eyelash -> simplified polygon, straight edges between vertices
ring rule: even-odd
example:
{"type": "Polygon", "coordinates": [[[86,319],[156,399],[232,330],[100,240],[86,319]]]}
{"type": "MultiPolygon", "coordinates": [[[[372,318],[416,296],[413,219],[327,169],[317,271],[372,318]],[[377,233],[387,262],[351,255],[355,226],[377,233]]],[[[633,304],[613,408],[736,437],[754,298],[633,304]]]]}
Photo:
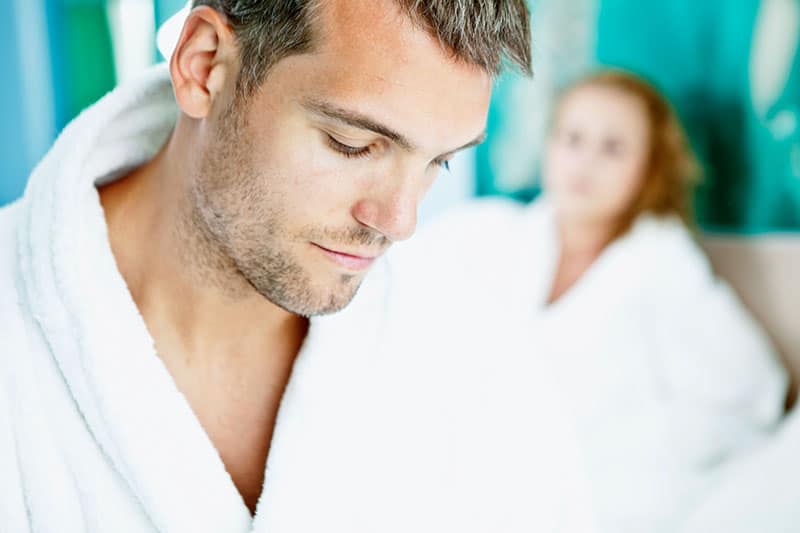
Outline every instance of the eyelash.
{"type": "Polygon", "coordinates": [[[360,158],[368,156],[372,151],[370,146],[359,148],[350,146],[342,143],[333,138],[332,136],[328,135],[327,137],[329,145],[336,151],[348,158],[360,158]]]}
{"type": "MultiPolygon", "coordinates": [[[[338,141],[330,135],[327,135],[328,143],[333,150],[348,158],[363,158],[369,156],[372,151],[370,146],[360,148],[349,146],[338,141]]],[[[433,164],[448,171],[450,171],[449,160],[445,159],[438,159],[433,161],[433,164]]]]}

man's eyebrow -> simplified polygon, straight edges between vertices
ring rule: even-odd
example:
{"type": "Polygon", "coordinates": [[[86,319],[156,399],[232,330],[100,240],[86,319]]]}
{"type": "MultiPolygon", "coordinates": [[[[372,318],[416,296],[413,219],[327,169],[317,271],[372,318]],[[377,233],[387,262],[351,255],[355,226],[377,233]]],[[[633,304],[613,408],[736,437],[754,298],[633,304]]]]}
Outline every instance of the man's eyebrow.
{"type": "Polygon", "coordinates": [[[416,146],[408,138],[385,125],[370,117],[355,111],[342,108],[328,102],[312,99],[306,99],[301,102],[304,107],[315,113],[359,129],[368,130],[381,135],[396,143],[405,150],[411,152],[416,151],[416,146]]]}
{"type": "Polygon", "coordinates": [[[487,137],[487,133],[484,131],[473,140],[466,144],[448,153],[454,154],[461,151],[478,145],[483,143],[487,137]]]}
{"type": "MultiPolygon", "coordinates": [[[[315,113],[357,128],[371,131],[381,135],[396,143],[409,153],[417,150],[416,145],[403,135],[372,118],[356,111],[345,109],[328,102],[314,99],[304,99],[301,104],[307,109],[315,113]]],[[[449,155],[483,143],[486,138],[486,132],[483,132],[473,140],[464,145],[444,154],[449,155]]]]}

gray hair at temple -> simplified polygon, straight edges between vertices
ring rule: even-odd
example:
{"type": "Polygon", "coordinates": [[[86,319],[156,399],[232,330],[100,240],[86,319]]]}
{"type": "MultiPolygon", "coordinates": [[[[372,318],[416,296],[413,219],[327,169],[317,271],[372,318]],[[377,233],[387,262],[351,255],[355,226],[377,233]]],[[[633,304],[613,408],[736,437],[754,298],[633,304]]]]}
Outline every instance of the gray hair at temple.
{"type": "MultiPolygon", "coordinates": [[[[530,20],[526,0],[395,0],[414,22],[433,36],[458,59],[478,66],[493,75],[499,74],[506,60],[528,76],[531,72],[530,20]]],[[[225,15],[233,29],[241,50],[241,70],[237,83],[238,91],[243,97],[251,94],[261,83],[270,67],[285,57],[310,51],[314,44],[312,23],[315,10],[323,0],[193,0],[193,7],[207,5],[225,15]]]]}

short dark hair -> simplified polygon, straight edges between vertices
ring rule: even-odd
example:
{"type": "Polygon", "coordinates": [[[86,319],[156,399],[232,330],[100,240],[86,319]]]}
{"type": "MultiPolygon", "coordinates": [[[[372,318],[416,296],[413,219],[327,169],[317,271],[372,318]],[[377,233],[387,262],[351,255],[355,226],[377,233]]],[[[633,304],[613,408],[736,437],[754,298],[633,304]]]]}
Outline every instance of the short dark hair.
{"type": "MultiPolygon", "coordinates": [[[[531,75],[530,23],[526,0],[396,0],[404,12],[418,25],[435,37],[457,58],[480,67],[493,75],[499,74],[504,58],[526,74],[531,75]]],[[[260,85],[270,67],[287,56],[308,52],[313,46],[312,23],[314,13],[322,0],[193,0],[193,7],[204,5],[212,7],[226,17],[233,29],[241,50],[241,69],[237,83],[238,93],[248,95],[260,85]]]]}

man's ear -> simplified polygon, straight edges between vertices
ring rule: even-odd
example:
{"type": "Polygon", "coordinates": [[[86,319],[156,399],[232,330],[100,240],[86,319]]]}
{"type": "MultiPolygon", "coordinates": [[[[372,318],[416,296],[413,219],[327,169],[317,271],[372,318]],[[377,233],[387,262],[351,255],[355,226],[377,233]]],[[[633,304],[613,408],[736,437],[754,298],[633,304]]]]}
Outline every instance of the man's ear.
{"type": "Polygon", "coordinates": [[[184,25],[181,35],[170,62],[170,71],[176,99],[179,106],[186,115],[198,119],[208,116],[214,100],[223,90],[226,83],[235,82],[238,53],[233,32],[225,17],[209,6],[201,6],[192,10],[184,25]]]}

